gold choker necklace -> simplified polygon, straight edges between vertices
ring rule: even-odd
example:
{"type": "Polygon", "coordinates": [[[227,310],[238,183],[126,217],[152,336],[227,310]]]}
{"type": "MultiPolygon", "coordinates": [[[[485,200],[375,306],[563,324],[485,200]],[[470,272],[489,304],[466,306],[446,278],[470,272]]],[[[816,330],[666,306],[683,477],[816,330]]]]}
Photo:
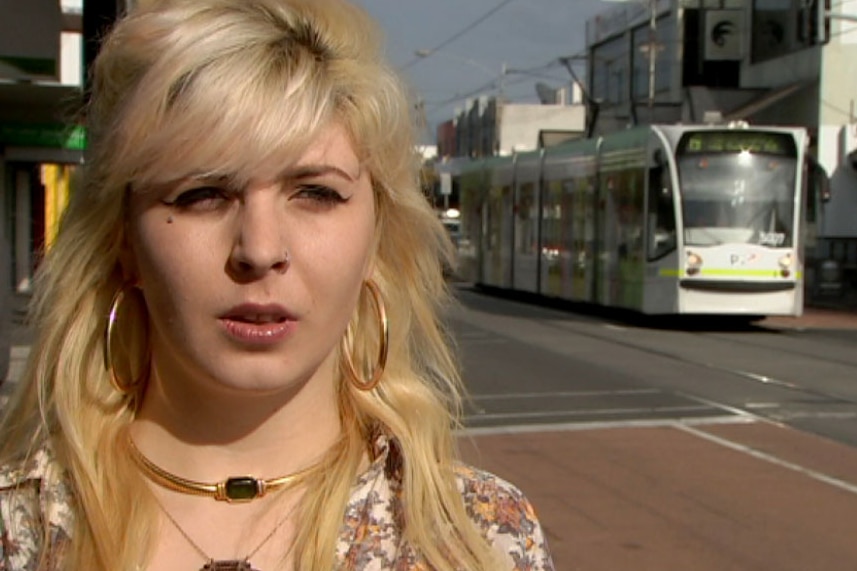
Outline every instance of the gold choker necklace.
{"type": "Polygon", "coordinates": [[[299,485],[318,467],[314,465],[299,472],[276,478],[266,479],[258,479],[251,476],[230,477],[223,481],[215,483],[198,482],[177,476],[167,471],[155,464],[143,455],[129,435],[128,443],[132,458],[147,478],[155,483],[173,491],[193,495],[211,497],[218,501],[224,501],[232,503],[247,502],[263,497],[270,492],[287,489],[299,485]]]}

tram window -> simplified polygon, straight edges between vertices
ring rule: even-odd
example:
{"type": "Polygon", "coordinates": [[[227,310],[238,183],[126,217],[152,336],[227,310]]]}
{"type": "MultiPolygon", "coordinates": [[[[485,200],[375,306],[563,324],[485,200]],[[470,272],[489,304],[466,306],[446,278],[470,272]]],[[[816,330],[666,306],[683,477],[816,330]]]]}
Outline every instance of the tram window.
{"type": "Polygon", "coordinates": [[[793,225],[796,160],[790,157],[771,157],[761,153],[744,156],[738,153],[721,153],[704,156],[690,155],[679,157],[678,168],[681,187],[685,244],[705,246],[728,243],[749,243],[772,247],[791,247],[794,237],[793,225]]]}
{"type": "Polygon", "coordinates": [[[537,219],[538,215],[535,191],[535,184],[530,182],[521,184],[518,189],[518,201],[515,207],[517,214],[515,218],[515,252],[522,254],[532,254],[536,253],[537,247],[537,230],[538,224],[537,219]]]}
{"type": "Polygon", "coordinates": [[[676,232],[675,209],[671,184],[668,170],[662,164],[649,169],[648,192],[648,259],[652,260],[662,257],[676,248],[676,232]]]}

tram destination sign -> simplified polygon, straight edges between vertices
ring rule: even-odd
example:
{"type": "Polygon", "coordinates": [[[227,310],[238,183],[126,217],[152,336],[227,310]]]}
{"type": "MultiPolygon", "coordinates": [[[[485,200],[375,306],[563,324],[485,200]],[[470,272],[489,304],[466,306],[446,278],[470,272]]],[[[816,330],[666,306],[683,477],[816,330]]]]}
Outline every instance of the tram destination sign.
{"type": "Polygon", "coordinates": [[[775,155],[790,156],[796,156],[796,146],[793,137],[786,133],[759,131],[715,131],[699,131],[686,134],[679,143],[678,154],[692,154],[735,153],[745,151],[775,155]]]}

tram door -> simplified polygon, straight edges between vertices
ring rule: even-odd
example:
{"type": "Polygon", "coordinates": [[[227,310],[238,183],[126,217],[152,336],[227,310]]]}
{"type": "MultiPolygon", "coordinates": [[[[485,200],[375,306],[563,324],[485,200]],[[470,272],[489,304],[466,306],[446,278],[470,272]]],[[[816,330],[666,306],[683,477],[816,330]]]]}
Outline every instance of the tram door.
{"type": "Polygon", "coordinates": [[[459,206],[461,218],[460,236],[458,243],[458,265],[457,274],[460,279],[476,283],[481,282],[482,255],[483,223],[485,196],[484,170],[480,164],[472,169],[457,176],[452,184],[457,185],[459,193],[459,206]]]}
{"type": "Polygon", "coordinates": [[[599,246],[596,292],[596,302],[606,305],[642,309],[644,261],[644,207],[647,145],[649,132],[648,128],[639,128],[605,137],[602,143],[600,161],[600,182],[597,215],[599,246]]]}
{"type": "Polygon", "coordinates": [[[596,200],[597,179],[595,171],[595,157],[589,157],[581,161],[577,176],[574,180],[574,193],[576,207],[573,214],[572,237],[572,258],[573,266],[571,294],[572,299],[583,302],[595,302],[592,286],[595,274],[596,200]]]}
{"type": "Polygon", "coordinates": [[[502,164],[493,169],[488,168],[488,191],[484,210],[483,227],[484,229],[482,283],[486,285],[504,288],[512,288],[513,226],[513,164],[502,164]]]}
{"type": "Polygon", "coordinates": [[[514,241],[513,262],[513,289],[534,293],[537,291],[539,246],[538,242],[539,206],[538,186],[541,162],[541,154],[537,152],[519,156],[516,165],[515,176],[514,228],[513,237],[514,241]]]}
{"type": "Polygon", "coordinates": [[[595,301],[592,293],[596,262],[596,185],[596,168],[595,143],[570,156],[559,149],[554,156],[550,149],[546,155],[543,176],[541,293],[581,302],[595,301]]]}

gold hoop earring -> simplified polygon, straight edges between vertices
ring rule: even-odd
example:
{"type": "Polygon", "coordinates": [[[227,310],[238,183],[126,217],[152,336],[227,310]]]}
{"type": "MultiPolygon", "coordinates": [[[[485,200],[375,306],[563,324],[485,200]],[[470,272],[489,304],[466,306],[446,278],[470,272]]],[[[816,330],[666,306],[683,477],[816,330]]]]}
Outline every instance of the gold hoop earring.
{"type": "Polygon", "coordinates": [[[343,359],[349,380],[354,387],[363,391],[370,391],[378,385],[385,369],[387,359],[389,338],[388,323],[384,303],[378,286],[372,280],[368,280],[363,283],[371,295],[374,305],[375,315],[379,322],[379,346],[377,362],[368,380],[361,377],[354,365],[348,339],[352,336],[349,330],[343,340],[342,345],[343,359]]]}
{"type": "Polygon", "coordinates": [[[130,382],[124,382],[116,372],[115,363],[112,353],[112,346],[114,339],[114,328],[118,318],[119,309],[125,298],[128,286],[123,286],[114,294],[109,308],[106,325],[104,339],[103,353],[105,368],[109,375],[110,381],[113,387],[121,394],[126,395],[133,393],[136,387],[141,383],[148,373],[148,367],[144,367],[140,375],[135,379],[130,382]]]}

